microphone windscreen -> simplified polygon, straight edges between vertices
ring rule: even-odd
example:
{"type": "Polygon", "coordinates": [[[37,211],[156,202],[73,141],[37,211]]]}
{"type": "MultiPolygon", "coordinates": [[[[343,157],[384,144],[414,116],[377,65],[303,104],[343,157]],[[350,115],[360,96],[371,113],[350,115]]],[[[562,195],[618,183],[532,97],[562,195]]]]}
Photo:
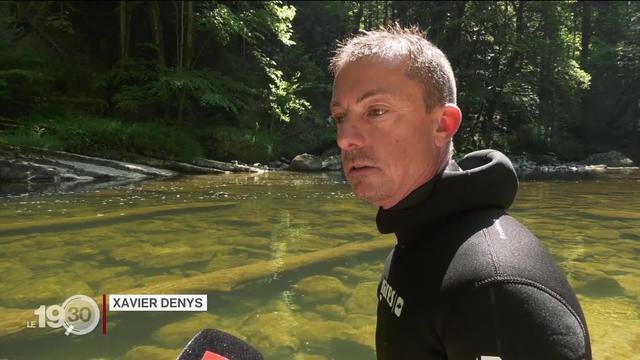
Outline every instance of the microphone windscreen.
{"type": "Polygon", "coordinates": [[[264,360],[263,356],[255,349],[245,342],[238,338],[222,331],[214,329],[204,329],[194,336],[178,357],[177,360],[264,360]]]}

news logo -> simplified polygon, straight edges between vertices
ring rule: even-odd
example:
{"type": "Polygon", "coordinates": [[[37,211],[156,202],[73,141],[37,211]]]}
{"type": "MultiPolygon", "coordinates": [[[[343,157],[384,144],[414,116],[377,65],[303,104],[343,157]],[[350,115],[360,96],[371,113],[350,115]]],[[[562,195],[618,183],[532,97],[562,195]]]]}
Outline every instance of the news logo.
{"type": "MultiPolygon", "coordinates": [[[[65,300],[62,305],[39,306],[33,313],[38,316],[38,321],[27,321],[27,328],[58,328],[63,327],[67,336],[71,334],[78,335],[84,335],[93,331],[102,318],[102,334],[106,336],[107,294],[102,295],[102,314],[96,302],[90,296],[80,295],[74,295],[65,300]]],[[[207,311],[207,295],[185,294],[160,295],[154,294],[139,295],[131,294],[123,295],[108,294],[109,311],[116,312],[146,312],[207,311]]]]}
{"type": "MultiPolygon", "coordinates": [[[[44,327],[57,328],[64,327],[66,336],[71,334],[78,335],[84,335],[93,331],[100,321],[100,311],[95,301],[90,297],[83,295],[73,295],[64,301],[63,305],[49,305],[51,306],[40,305],[33,313],[38,316],[38,328],[46,328],[44,327]]],[[[35,327],[33,323],[27,323],[27,327],[35,327]]]]}

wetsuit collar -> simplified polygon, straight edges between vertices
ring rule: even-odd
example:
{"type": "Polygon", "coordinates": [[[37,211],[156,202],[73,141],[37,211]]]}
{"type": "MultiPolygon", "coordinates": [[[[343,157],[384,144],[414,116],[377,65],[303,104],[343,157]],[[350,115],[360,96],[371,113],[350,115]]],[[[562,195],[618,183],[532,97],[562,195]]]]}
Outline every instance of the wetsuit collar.
{"type": "Polygon", "coordinates": [[[513,203],[518,187],[518,181],[510,160],[503,154],[495,150],[481,150],[469,154],[457,162],[451,161],[445,170],[415,190],[399,203],[389,209],[379,209],[376,220],[378,228],[381,233],[396,233],[399,244],[407,243],[434,225],[452,216],[464,212],[484,208],[499,208],[506,209],[513,203]]]}

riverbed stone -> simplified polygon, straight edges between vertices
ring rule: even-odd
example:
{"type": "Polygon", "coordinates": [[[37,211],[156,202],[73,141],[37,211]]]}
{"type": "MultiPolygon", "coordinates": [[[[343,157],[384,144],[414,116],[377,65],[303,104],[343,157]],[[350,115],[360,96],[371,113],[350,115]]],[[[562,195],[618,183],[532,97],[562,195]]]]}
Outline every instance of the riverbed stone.
{"type": "Polygon", "coordinates": [[[351,324],[354,328],[358,329],[367,326],[375,326],[376,322],[376,313],[369,315],[355,314],[351,314],[347,316],[344,320],[345,323],[351,324]]]}
{"type": "Polygon", "coordinates": [[[6,261],[0,262],[0,274],[9,274],[11,282],[19,282],[27,280],[31,278],[33,274],[31,270],[26,266],[20,262],[15,260],[6,261]]]}
{"type": "Polygon", "coordinates": [[[610,297],[600,298],[578,297],[587,321],[592,342],[593,358],[605,360],[630,359],[629,354],[635,354],[640,347],[640,335],[638,331],[638,320],[640,316],[640,309],[637,304],[637,300],[629,297],[610,297]]]}
{"type": "Polygon", "coordinates": [[[318,275],[305,278],[296,284],[297,292],[302,295],[305,302],[310,303],[324,302],[337,299],[343,296],[349,292],[345,286],[338,278],[324,275],[318,275]]]}
{"type": "Polygon", "coordinates": [[[345,318],[346,314],[344,307],[337,305],[331,304],[329,305],[322,305],[317,307],[316,310],[319,314],[323,315],[326,318],[332,320],[340,320],[345,318]]]}
{"type": "Polygon", "coordinates": [[[125,360],[146,360],[150,359],[157,360],[175,360],[180,353],[180,350],[176,349],[168,349],[152,346],[135,346],[125,354],[122,359],[125,360]]]}
{"type": "Polygon", "coordinates": [[[587,296],[596,298],[605,297],[625,296],[625,289],[614,278],[608,277],[603,277],[588,281],[585,285],[581,286],[577,291],[587,296]]]}
{"type": "Polygon", "coordinates": [[[348,314],[359,314],[368,315],[375,314],[377,310],[377,295],[376,295],[378,284],[377,282],[372,281],[358,284],[349,298],[346,302],[345,305],[348,314]]]}
{"type": "Polygon", "coordinates": [[[372,349],[375,349],[375,343],[376,325],[369,325],[358,328],[356,331],[351,332],[346,338],[358,344],[363,345],[372,349]]]}
{"type": "Polygon", "coordinates": [[[154,332],[153,331],[152,337],[157,343],[167,347],[176,347],[185,346],[192,337],[201,330],[205,328],[220,328],[218,316],[208,313],[201,313],[189,317],[183,320],[171,323],[163,326],[154,332]]]}
{"type": "Polygon", "coordinates": [[[133,263],[137,266],[143,268],[162,268],[173,267],[195,262],[206,261],[212,258],[213,254],[206,252],[180,244],[164,244],[161,246],[156,246],[149,244],[135,244],[128,246],[123,246],[112,250],[110,254],[113,259],[133,263]]]}
{"type": "Polygon", "coordinates": [[[351,337],[356,332],[350,325],[340,321],[332,321],[328,320],[320,321],[306,320],[298,323],[297,326],[297,334],[301,341],[313,345],[317,345],[330,342],[333,339],[343,339],[351,337]]]}
{"type": "Polygon", "coordinates": [[[596,153],[589,156],[581,163],[588,165],[595,165],[602,164],[611,167],[616,167],[633,166],[634,162],[627,156],[619,152],[615,151],[611,151],[603,153],[596,153]]]}
{"type": "Polygon", "coordinates": [[[321,158],[310,154],[304,153],[297,156],[293,158],[289,167],[290,170],[299,171],[317,171],[322,170],[323,165],[321,158]]]}
{"type": "Polygon", "coordinates": [[[203,270],[205,272],[209,272],[221,270],[236,267],[250,264],[256,261],[254,259],[250,259],[248,253],[239,253],[236,255],[227,255],[217,256],[210,260],[203,270]]]}
{"type": "Polygon", "coordinates": [[[110,278],[114,278],[114,277],[128,273],[131,270],[130,267],[124,266],[101,267],[94,263],[87,263],[79,263],[75,264],[71,270],[75,273],[78,278],[80,278],[89,283],[101,282],[110,278]]]}
{"type": "Polygon", "coordinates": [[[62,276],[50,276],[48,277],[37,277],[25,282],[0,283],[0,303],[8,307],[23,307],[38,304],[50,304],[61,303],[72,294],[82,294],[90,296],[94,293],[86,282],[75,279],[67,279],[62,276]]]}
{"type": "Polygon", "coordinates": [[[252,345],[263,351],[264,355],[268,357],[278,355],[278,358],[283,355],[289,354],[289,357],[300,345],[300,340],[296,334],[296,329],[298,322],[292,314],[288,312],[265,312],[253,314],[244,321],[237,330],[242,334],[246,336],[252,345]]]}
{"type": "Polygon", "coordinates": [[[113,293],[116,292],[130,289],[135,288],[141,285],[140,281],[131,276],[120,276],[106,279],[100,283],[100,284],[96,289],[98,293],[105,293],[109,292],[113,293]]]}
{"type": "Polygon", "coordinates": [[[303,353],[298,353],[294,355],[294,360],[326,360],[329,359],[321,355],[315,355],[303,353]]]}
{"type": "Polygon", "coordinates": [[[624,289],[625,294],[629,295],[636,298],[640,301],[640,274],[626,274],[624,275],[614,277],[616,280],[624,289]]]}
{"type": "Polygon", "coordinates": [[[334,267],[333,270],[337,273],[341,274],[341,277],[352,279],[355,279],[363,281],[374,281],[379,278],[382,268],[382,264],[377,263],[375,264],[371,264],[363,263],[365,264],[360,264],[350,267],[334,267]]]}

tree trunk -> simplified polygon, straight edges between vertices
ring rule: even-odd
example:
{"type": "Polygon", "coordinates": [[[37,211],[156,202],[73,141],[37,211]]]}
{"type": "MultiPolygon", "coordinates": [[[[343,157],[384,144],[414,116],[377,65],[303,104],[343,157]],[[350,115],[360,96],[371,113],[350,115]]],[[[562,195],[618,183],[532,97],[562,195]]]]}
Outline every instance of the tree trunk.
{"type": "Polygon", "coordinates": [[[25,2],[21,1],[14,1],[13,3],[15,11],[15,19],[16,23],[20,24],[20,23],[24,22],[25,6],[25,2]]]}
{"type": "Polygon", "coordinates": [[[388,1],[385,0],[383,6],[383,25],[385,25],[385,27],[388,23],[388,9],[389,11],[388,1]]]}
{"type": "Polygon", "coordinates": [[[587,1],[581,1],[582,8],[581,41],[581,46],[580,61],[582,69],[586,69],[587,64],[589,56],[589,49],[590,41],[592,33],[592,6],[591,2],[587,1]]]}
{"type": "MultiPolygon", "coordinates": [[[[515,37],[513,40],[514,45],[521,44],[524,37],[524,28],[525,24],[524,19],[524,7],[525,1],[518,1],[516,12],[515,37]]],[[[512,74],[519,74],[519,69],[521,52],[518,46],[514,46],[514,49],[506,64],[505,69],[512,74]]]]}
{"type": "Polygon", "coordinates": [[[158,1],[151,1],[148,3],[150,14],[151,24],[151,28],[153,39],[154,45],[157,52],[158,62],[161,67],[165,67],[166,64],[164,52],[163,37],[163,32],[158,1]]]}
{"type": "Polygon", "coordinates": [[[364,6],[362,2],[358,1],[357,3],[356,1],[357,11],[354,19],[354,23],[353,32],[356,33],[359,31],[361,22],[362,20],[363,12],[363,8],[364,6]]]}
{"type": "Polygon", "coordinates": [[[119,11],[120,15],[120,33],[121,55],[121,64],[123,67],[128,59],[129,55],[130,31],[131,13],[127,1],[121,0],[120,3],[120,7],[119,11]]]}
{"type": "MultiPolygon", "coordinates": [[[[193,1],[185,1],[181,3],[180,18],[180,33],[178,38],[180,53],[178,65],[178,70],[190,70],[192,64],[193,42],[193,1]]],[[[184,119],[184,113],[187,103],[187,88],[182,88],[179,93],[178,106],[178,122],[182,123],[184,119]]]]}
{"type": "Polygon", "coordinates": [[[183,59],[183,64],[186,69],[191,69],[193,54],[193,1],[185,1],[185,39],[183,59]]]}

